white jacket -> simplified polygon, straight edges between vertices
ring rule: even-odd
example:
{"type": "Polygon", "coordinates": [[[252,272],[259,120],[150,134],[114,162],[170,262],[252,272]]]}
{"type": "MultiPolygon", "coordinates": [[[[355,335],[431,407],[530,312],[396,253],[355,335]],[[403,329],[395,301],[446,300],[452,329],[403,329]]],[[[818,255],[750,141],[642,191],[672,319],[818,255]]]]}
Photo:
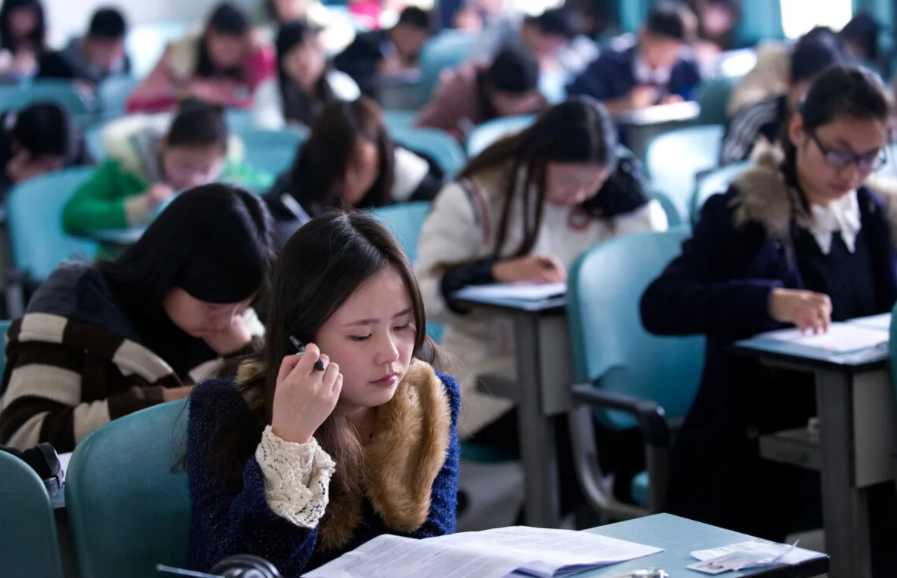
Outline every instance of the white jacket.
{"type": "MultiPolygon", "coordinates": [[[[459,367],[451,369],[459,382],[462,395],[462,409],[459,436],[468,437],[496,419],[513,406],[512,402],[476,392],[476,376],[491,374],[514,379],[515,373],[512,326],[510,320],[475,311],[463,316],[455,314],[446,305],[440,289],[444,266],[491,257],[501,216],[502,169],[497,169],[469,181],[473,186],[467,188],[453,182],[442,189],[423,227],[415,268],[425,303],[428,318],[445,326],[443,345],[448,354],[459,361],[459,367]]],[[[584,217],[580,209],[546,204],[541,225],[532,254],[553,254],[569,267],[580,253],[601,242],[620,235],[651,230],[662,231],[668,228],[666,216],[659,203],[653,201],[644,207],[631,213],[604,221],[584,217]]],[[[513,208],[502,258],[514,254],[522,240],[522,195],[516,195],[517,201],[513,208]]]]}

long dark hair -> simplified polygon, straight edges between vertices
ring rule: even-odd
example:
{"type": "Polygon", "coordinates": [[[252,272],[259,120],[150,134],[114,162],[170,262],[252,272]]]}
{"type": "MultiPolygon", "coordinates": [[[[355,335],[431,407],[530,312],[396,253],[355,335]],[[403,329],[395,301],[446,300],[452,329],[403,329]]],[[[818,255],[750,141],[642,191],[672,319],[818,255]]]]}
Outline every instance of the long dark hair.
{"type": "Polygon", "coordinates": [[[207,37],[210,32],[238,38],[244,37],[250,33],[250,26],[248,18],[242,10],[227,2],[222,2],[215,7],[208,20],[198,46],[198,59],[195,74],[201,78],[225,77],[240,81],[245,80],[246,72],[242,65],[227,69],[220,69],[212,62],[207,45],[207,37]]]}
{"type": "MultiPolygon", "coordinates": [[[[246,461],[260,442],[264,427],[270,423],[278,368],[285,357],[296,352],[289,339],[292,335],[304,342],[314,342],[319,330],[361,285],[378,273],[391,267],[401,276],[411,300],[416,330],[413,357],[432,362],[433,347],[427,336],[424,304],[411,265],[398,243],[380,223],[362,212],[329,212],[305,224],[288,240],[278,259],[271,284],[266,330],[266,344],[263,350],[241,362],[250,366],[265,368],[238,384],[245,399],[254,401],[247,411],[221,421],[216,427],[209,453],[210,465],[228,484],[239,487],[246,461]]],[[[338,465],[330,486],[332,498],[357,492],[363,466],[363,450],[353,426],[337,408],[315,434],[315,439],[338,465]]]]}
{"type": "Polygon", "coordinates": [[[260,198],[243,190],[221,184],[209,184],[192,189],[181,194],[153,221],[139,241],[116,260],[100,262],[99,269],[114,292],[130,311],[140,310],[155,313],[161,310],[163,301],[170,289],[179,287],[198,300],[214,303],[238,303],[265,289],[274,260],[273,222],[260,198]]]}
{"type": "Polygon", "coordinates": [[[40,0],[3,0],[3,4],[0,8],[0,48],[7,50],[14,54],[20,49],[12,32],[10,24],[10,17],[12,12],[19,9],[26,8],[33,10],[36,15],[37,25],[28,38],[33,44],[38,56],[46,50],[46,22],[43,5],[40,0]]]}
{"type": "MultiPolygon", "coordinates": [[[[830,68],[821,74],[811,86],[799,107],[797,113],[801,115],[803,122],[803,129],[806,134],[812,134],[820,127],[828,124],[840,117],[864,120],[872,120],[888,123],[892,110],[892,101],[887,89],[878,75],[860,66],[848,66],[839,65],[830,68]]],[[[781,145],[785,153],[786,167],[796,172],[796,147],[786,129],[782,134],[781,145]]]]}
{"type": "Polygon", "coordinates": [[[314,86],[314,95],[306,95],[287,72],[284,65],[284,60],[292,49],[313,39],[320,31],[305,20],[298,20],[283,25],[279,30],[276,41],[279,83],[283,106],[283,115],[286,120],[298,122],[310,127],[324,104],[336,98],[327,78],[327,73],[330,69],[329,61],[314,86]]]}
{"type": "Polygon", "coordinates": [[[363,209],[383,206],[390,201],[394,180],[394,145],[383,122],[381,111],[378,105],[370,99],[363,97],[353,102],[333,101],[325,105],[321,113],[313,123],[309,139],[300,149],[291,169],[291,182],[294,188],[291,192],[304,207],[310,208],[312,217],[326,209],[345,208],[335,187],[345,176],[349,164],[354,157],[357,140],[362,138],[374,143],[378,148],[380,164],[378,178],[355,208],[363,209]]]}
{"type": "MultiPolygon", "coordinates": [[[[515,250],[514,256],[528,255],[533,248],[541,222],[545,200],[546,170],[549,162],[573,163],[598,163],[613,170],[617,160],[616,151],[617,134],[613,122],[603,105],[589,97],[576,97],[549,109],[540,115],[532,126],[517,134],[497,141],[468,163],[459,175],[460,179],[472,178],[483,171],[507,165],[507,183],[503,195],[503,206],[494,249],[495,256],[501,255],[508,235],[508,229],[515,195],[523,191],[524,235],[522,245],[515,250]]],[[[602,209],[604,200],[598,195],[583,205],[596,218],[606,216],[602,209]]]]}

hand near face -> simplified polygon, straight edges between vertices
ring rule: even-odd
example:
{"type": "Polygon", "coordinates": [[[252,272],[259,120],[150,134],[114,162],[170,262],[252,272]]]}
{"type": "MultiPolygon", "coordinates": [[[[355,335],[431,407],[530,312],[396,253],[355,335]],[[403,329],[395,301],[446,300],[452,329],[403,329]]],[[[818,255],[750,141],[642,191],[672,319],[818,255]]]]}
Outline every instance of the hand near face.
{"type": "Polygon", "coordinates": [[[302,444],[310,442],[316,432],[333,411],[339,398],[343,383],[343,377],[336,363],[330,363],[327,356],[321,354],[319,348],[314,344],[308,344],[304,356],[292,355],[284,358],[278,373],[273,403],[272,420],[272,432],[285,441],[302,444]],[[314,367],[319,360],[323,365],[325,370],[321,371],[314,367]]]}

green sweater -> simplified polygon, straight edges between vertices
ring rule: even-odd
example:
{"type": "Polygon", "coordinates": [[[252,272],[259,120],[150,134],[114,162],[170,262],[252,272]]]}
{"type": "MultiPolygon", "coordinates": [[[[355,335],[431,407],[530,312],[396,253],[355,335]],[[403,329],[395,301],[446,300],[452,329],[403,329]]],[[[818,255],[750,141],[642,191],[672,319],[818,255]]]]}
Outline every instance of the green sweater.
{"type": "MultiPolygon", "coordinates": [[[[125,169],[119,160],[110,159],[101,164],[88,181],[74,193],[64,208],[62,217],[64,229],[71,234],[84,234],[93,230],[123,228],[146,224],[152,216],[147,197],[143,193],[152,185],[145,178],[125,169]]],[[[273,180],[271,175],[257,171],[245,164],[228,161],[219,181],[254,189],[268,187],[273,180]]]]}

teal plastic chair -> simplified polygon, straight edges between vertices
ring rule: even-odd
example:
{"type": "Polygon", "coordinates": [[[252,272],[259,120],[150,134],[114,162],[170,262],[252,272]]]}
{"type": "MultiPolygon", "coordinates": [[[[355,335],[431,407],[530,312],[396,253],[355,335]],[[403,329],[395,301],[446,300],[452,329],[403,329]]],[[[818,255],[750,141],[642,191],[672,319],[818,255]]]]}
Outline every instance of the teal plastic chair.
{"type": "Polygon", "coordinates": [[[496,141],[505,136],[519,132],[527,128],[532,125],[535,119],[535,115],[523,115],[525,116],[505,117],[491,120],[475,127],[469,136],[467,142],[467,151],[468,157],[472,158],[478,155],[496,141]]]}
{"type": "Polygon", "coordinates": [[[430,210],[430,202],[417,202],[401,203],[374,209],[371,214],[388,228],[396,238],[404,250],[410,261],[414,262],[416,258],[418,245],[423,224],[430,210]]]}
{"type": "Polygon", "coordinates": [[[157,405],[114,421],[91,434],[77,446],[71,460],[65,486],[66,506],[78,570],[79,578],[157,578],[156,563],[184,567],[188,560],[191,507],[187,475],[183,468],[174,468],[185,449],[187,416],[186,401],[157,405]]]}
{"type": "Polygon", "coordinates": [[[97,246],[95,242],[66,234],[62,229],[61,214],[67,199],[93,174],[93,167],[78,167],[39,177],[25,182],[13,188],[7,200],[7,217],[12,266],[7,292],[7,298],[10,317],[18,317],[24,310],[24,289],[42,281],[64,260],[79,258],[93,260],[97,252],[97,246]]]}
{"type": "Polygon", "coordinates": [[[396,129],[411,129],[416,121],[417,111],[402,110],[383,110],[383,116],[384,124],[390,132],[396,129]]]}
{"type": "Polygon", "coordinates": [[[7,334],[11,324],[11,320],[0,320],[0,346],[2,346],[3,353],[0,357],[0,376],[2,376],[5,370],[6,361],[5,354],[7,339],[7,334]]]}
{"type": "Polygon", "coordinates": [[[698,185],[692,200],[691,214],[693,222],[697,222],[700,216],[700,212],[704,204],[708,198],[715,194],[725,193],[733,180],[742,172],[751,165],[749,160],[744,162],[737,163],[712,171],[699,179],[698,185]]]}
{"type": "Polygon", "coordinates": [[[690,234],[682,229],[663,232],[638,233],[615,238],[584,253],[573,264],[568,282],[567,315],[575,374],[578,384],[573,386],[574,409],[571,421],[572,444],[580,482],[592,506],[604,516],[621,519],[662,511],[667,475],[667,450],[671,441],[668,421],[684,417],[691,405],[698,388],[703,367],[704,337],[659,337],[646,332],[640,320],[639,301],[646,288],[679,253],[681,244],[690,234]],[[594,433],[595,418],[607,429],[620,430],[638,426],[642,431],[646,444],[649,486],[646,507],[637,507],[617,501],[609,490],[612,486],[598,464],[594,433]]]}
{"type": "Polygon", "coordinates": [[[480,36],[461,30],[447,29],[442,31],[425,43],[420,53],[419,62],[420,73],[419,96],[421,105],[428,102],[439,81],[440,75],[443,70],[457,67],[469,59],[480,36]]]}
{"type": "Polygon", "coordinates": [[[98,86],[98,103],[100,111],[105,118],[113,118],[117,116],[123,116],[126,112],[126,105],[130,96],[138,86],[139,82],[136,78],[129,76],[118,76],[107,79],[98,86]]]}
{"type": "Polygon", "coordinates": [[[452,136],[440,130],[428,128],[401,128],[397,127],[390,130],[391,136],[396,143],[412,151],[422,153],[429,157],[441,167],[446,177],[451,178],[462,170],[467,160],[464,150],[452,136]]]}
{"type": "Polygon", "coordinates": [[[246,129],[233,133],[242,140],[245,148],[244,160],[254,168],[275,175],[281,174],[290,167],[301,145],[308,137],[308,129],[292,129],[280,131],[272,131],[260,129],[246,129]]]}
{"type": "Polygon", "coordinates": [[[695,124],[706,125],[725,125],[728,119],[727,108],[728,102],[734,88],[739,79],[731,77],[719,77],[703,83],[699,86],[697,100],[700,105],[700,113],[695,124]]]}
{"type": "Polygon", "coordinates": [[[687,127],[673,130],[653,138],[648,144],[645,151],[645,167],[654,189],[682,203],[685,207],[689,207],[696,183],[695,176],[700,173],[717,167],[720,154],[720,148],[724,130],[723,125],[709,125],[687,127]]]}
{"type": "Polygon", "coordinates": [[[0,520],[0,576],[12,578],[26,577],[63,578],[63,570],[54,515],[49,496],[43,482],[35,471],[19,458],[5,452],[0,452],[0,520]]]}
{"type": "Polygon", "coordinates": [[[32,82],[14,85],[0,86],[0,110],[18,110],[36,102],[55,102],[76,118],[80,119],[95,113],[95,103],[78,90],[72,82],[64,80],[46,79],[40,79],[32,82]]]}
{"type": "Polygon", "coordinates": [[[665,213],[667,218],[669,228],[684,227],[691,228],[686,207],[682,202],[659,191],[655,191],[652,195],[654,199],[658,201],[665,213]]]}
{"type": "Polygon", "coordinates": [[[234,134],[239,134],[245,131],[256,130],[257,128],[254,123],[254,120],[251,111],[245,110],[230,109],[225,112],[225,119],[229,131],[234,134]]]}

